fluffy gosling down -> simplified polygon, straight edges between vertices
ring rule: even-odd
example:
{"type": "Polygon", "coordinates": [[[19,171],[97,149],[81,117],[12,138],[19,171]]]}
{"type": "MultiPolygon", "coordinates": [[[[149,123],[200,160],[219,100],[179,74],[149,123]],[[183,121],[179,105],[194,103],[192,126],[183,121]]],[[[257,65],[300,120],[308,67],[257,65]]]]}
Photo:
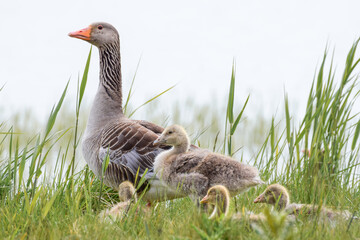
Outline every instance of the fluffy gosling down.
{"type": "Polygon", "coordinates": [[[188,151],[190,146],[190,141],[184,128],[178,125],[173,125],[166,128],[158,139],[153,143],[158,146],[163,145],[169,145],[174,147],[170,150],[164,151],[157,156],[154,163],[154,169],[157,176],[168,185],[175,189],[179,188],[182,193],[186,195],[196,195],[201,197],[205,196],[207,191],[211,186],[218,185],[223,185],[230,191],[230,195],[234,196],[253,187],[264,183],[259,176],[258,170],[254,167],[241,163],[229,157],[215,153],[200,148],[196,151],[188,151]]]}
{"type": "Polygon", "coordinates": [[[113,219],[121,219],[125,216],[129,209],[132,203],[136,203],[137,201],[136,191],[132,183],[128,181],[124,181],[126,182],[122,182],[119,186],[119,194],[120,202],[115,205],[110,209],[103,210],[99,215],[100,218],[103,219],[110,217],[113,219]]]}
{"type": "Polygon", "coordinates": [[[290,199],[289,194],[287,190],[284,186],[278,184],[274,184],[267,187],[264,192],[255,199],[253,203],[266,203],[276,207],[279,211],[286,211],[290,215],[296,216],[301,215],[314,216],[319,213],[322,218],[326,218],[330,220],[334,220],[338,218],[349,219],[353,216],[349,211],[338,211],[330,209],[324,206],[321,206],[308,204],[290,203],[290,199]]]}

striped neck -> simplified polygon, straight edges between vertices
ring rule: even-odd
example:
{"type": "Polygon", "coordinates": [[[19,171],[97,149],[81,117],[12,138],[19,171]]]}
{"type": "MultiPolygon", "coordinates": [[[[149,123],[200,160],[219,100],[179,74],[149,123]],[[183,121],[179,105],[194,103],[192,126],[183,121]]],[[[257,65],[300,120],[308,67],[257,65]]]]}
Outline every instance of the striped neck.
{"type": "Polygon", "coordinates": [[[99,46],[100,68],[100,82],[109,98],[118,104],[122,113],[122,84],[121,67],[120,46],[119,41],[111,44],[105,44],[100,47],[99,46]]]}
{"type": "Polygon", "coordinates": [[[120,53],[119,42],[109,45],[103,45],[99,47],[100,67],[100,80],[98,90],[93,103],[90,113],[85,135],[90,136],[108,124],[111,119],[117,119],[123,115],[122,104],[121,70],[120,59],[120,53]]]}

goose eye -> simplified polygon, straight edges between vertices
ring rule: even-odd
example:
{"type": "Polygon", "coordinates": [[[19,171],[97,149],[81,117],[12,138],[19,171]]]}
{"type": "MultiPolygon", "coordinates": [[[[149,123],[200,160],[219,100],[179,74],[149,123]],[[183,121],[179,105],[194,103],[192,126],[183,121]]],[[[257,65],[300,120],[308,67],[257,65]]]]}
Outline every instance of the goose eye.
{"type": "Polygon", "coordinates": [[[172,134],[173,132],[174,131],[169,131],[168,134],[172,134]]]}
{"type": "Polygon", "coordinates": [[[101,30],[103,29],[103,26],[102,25],[98,25],[98,29],[101,30]]]}

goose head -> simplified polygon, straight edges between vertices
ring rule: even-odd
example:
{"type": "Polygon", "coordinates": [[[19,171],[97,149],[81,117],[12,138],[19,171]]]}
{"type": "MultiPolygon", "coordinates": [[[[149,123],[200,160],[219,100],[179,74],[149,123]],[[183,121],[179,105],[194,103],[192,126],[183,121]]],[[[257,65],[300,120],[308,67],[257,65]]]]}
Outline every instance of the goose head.
{"type": "Polygon", "coordinates": [[[216,214],[219,216],[222,214],[227,215],[229,210],[230,200],[230,194],[228,190],[225,186],[220,185],[216,185],[208,189],[207,195],[199,202],[202,204],[207,203],[215,206],[214,210],[210,217],[211,218],[213,218],[216,214]]]}
{"type": "Polygon", "coordinates": [[[284,209],[289,203],[290,202],[288,190],[283,186],[279,184],[272,184],[265,189],[265,191],[254,200],[254,203],[266,203],[271,205],[276,206],[280,209],[284,209]]]}
{"type": "Polygon", "coordinates": [[[133,184],[132,183],[128,181],[123,181],[119,186],[119,193],[120,201],[124,202],[126,201],[130,201],[134,195],[134,197],[136,202],[136,196],[135,191],[136,191],[133,184]]]}
{"type": "Polygon", "coordinates": [[[68,36],[84,40],[98,47],[101,47],[105,45],[110,45],[115,44],[119,42],[119,35],[117,31],[111,24],[103,22],[96,22],[83,29],[69,33],[68,36]]]}
{"type": "Polygon", "coordinates": [[[171,126],[165,128],[165,129],[157,140],[153,143],[155,145],[153,146],[168,145],[176,147],[186,147],[186,151],[189,147],[189,139],[187,134],[184,128],[178,125],[173,125],[171,126]]]}

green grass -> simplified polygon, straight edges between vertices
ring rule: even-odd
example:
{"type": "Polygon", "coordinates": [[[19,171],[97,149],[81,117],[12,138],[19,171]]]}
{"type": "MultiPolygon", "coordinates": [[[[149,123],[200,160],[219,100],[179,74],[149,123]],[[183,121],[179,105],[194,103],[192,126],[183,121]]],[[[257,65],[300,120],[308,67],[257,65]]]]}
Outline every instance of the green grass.
{"type": "MultiPolygon", "coordinates": [[[[187,198],[156,204],[143,215],[130,208],[129,215],[120,222],[100,222],[96,214],[118,200],[117,194],[102,184],[83,163],[78,147],[86,121],[85,110],[81,107],[86,87],[87,75],[91,53],[90,51],[82,79],[78,84],[78,94],[74,112],[70,111],[67,105],[63,106],[66,98],[67,86],[51,112],[47,122],[39,133],[30,132],[28,125],[41,126],[35,119],[16,115],[12,124],[0,122],[0,237],[7,239],[182,239],[354,239],[360,237],[360,221],[343,220],[334,226],[327,222],[300,217],[296,223],[288,224],[283,221],[284,216],[252,202],[265,186],[253,189],[236,197],[231,204],[231,212],[250,210],[254,212],[264,212],[267,216],[266,223],[255,226],[225,218],[210,220],[187,198]]],[[[284,115],[280,121],[272,117],[261,118],[251,125],[245,118],[249,97],[240,104],[236,102],[235,90],[235,63],[231,77],[227,105],[216,109],[210,107],[211,103],[204,104],[200,109],[187,101],[178,103],[170,114],[174,122],[184,125],[188,129],[194,143],[235,157],[258,167],[264,180],[270,183],[278,182],[288,187],[294,202],[325,204],[338,209],[346,209],[359,217],[360,195],[359,179],[360,121],[359,113],[351,111],[359,93],[358,87],[359,61],[355,56],[358,42],[354,42],[348,54],[343,72],[339,80],[335,74],[332,63],[326,50],[309,92],[306,111],[299,124],[294,121],[289,104],[290,96],[284,95],[284,115]],[[180,112],[185,106],[193,112],[192,119],[182,119],[180,112]],[[245,144],[254,156],[251,160],[242,156],[250,155],[241,147],[245,144]],[[303,154],[302,149],[308,149],[311,154],[303,154]]],[[[149,114],[147,120],[166,126],[169,116],[164,116],[153,110],[162,102],[154,99],[171,89],[167,89],[142,105],[149,114]]],[[[131,88],[126,101],[125,111],[129,115],[133,115],[139,107],[131,107],[131,88]]],[[[140,208],[145,209],[144,202],[139,203],[140,208]]]]}

